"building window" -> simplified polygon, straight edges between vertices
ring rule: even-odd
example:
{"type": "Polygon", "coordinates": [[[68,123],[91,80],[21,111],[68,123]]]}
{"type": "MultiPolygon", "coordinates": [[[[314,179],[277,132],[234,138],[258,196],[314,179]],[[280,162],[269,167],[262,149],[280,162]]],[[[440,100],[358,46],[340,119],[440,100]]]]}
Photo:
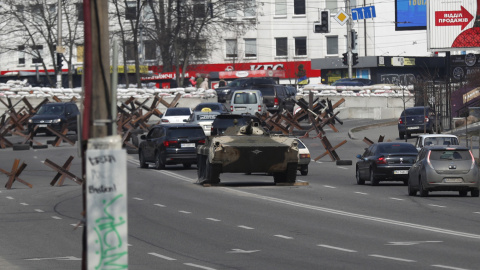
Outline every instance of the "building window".
{"type": "Polygon", "coordinates": [[[288,39],[286,38],[275,38],[276,42],[276,56],[288,56],[288,43],[287,45],[288,39]]]}
{"type": "Polygon", "coordinates": [[[226,57],[229,58],[237,57],[237,40],[233,39],[227,39],[226,42],[226,57]]]}
{"type": "Polygon", "coordinates": [[[144,53],[145,51],[144,59],[147,60],[156,60],[157,58],[157,54],[156,45],[155,41],[149,40],[145,41],[144,42],[144,46],[145,48],[144,53]]]}
{"type": "Polygon", "coordinates": [[[126,20],[136,20],[137,10],[137,2],[135,1],[127,1],[127,5],[125,10],[125,14],[126,20]]]}
{"type": "Polygon", "coordinates": [[[328,36],[326,37],[327,51],[327,55],[338,55],[338,36],[328,36]]]}
{"type": "Polygon", "coordinates": [[[21,45],[17,47],[18,53],[18,64],[21,65],[25,65],[25,46],[23,45],[21,45]]]}
{"type": "Polygon", "coordinates": [[[77,18],[78,21],[84,21],[83,4],[84,3],[76,3],[77,18]]]}
{"type": "Polygon", "coordinates": [[[35,45],[31,47],[32,49],[32,63],[34,64],[38,63],[42,63],[43,59],[42,58],[43,45],[35,45]]]}
{"type": "Polygon", "coordinates": [[[295,55],[298,56],[306,56],[307,54],[307,42],[306,37],[296,37],[295,40],[295,55]]]}
{"type": "Polygon", "coordinates": [[[256,40],[257,39],[245,39],[245,57],[257,57],[256,40]]]}
{"type": "MultiPolygon", "coordinates": [[[[336,12],[338,8],[338,1],[326,1],[326,9],[330,10],[332,12],[336,12]]],[[[352,7],[356,7],[356,3],[355,5],[351,0],[350,5],[352,7]]]]}
{"type": "MultiPolygon", "coordinates": [[[[297,15],[302,15],[306,13],[306,11],[305,0],[294,0],[294,14],[297,15]]],[[[326,1],[329,2],[331,1],[326,1]]]]}
{"type": "Polygon", "coordinates": [[[205,1],[203,0],[198,0],[194,1],[193,9],[193,13],[195,18],[205,18],[206,16],[206,8],[205,1]]]}
{"type": "Polygon", "coordinates": [[[76,48],[76,52],[77,52],[76,56],[76,60],[78,63],[82,63],[84,58],[84,45],[77,45],[76,48]]]}
{"type": "Polygon", "coordinates": [[[288,15],[287,14],[287,5],[286,0],[275,0],[275,15],[284,16],[288,15]]]}
{"type": "Polygon", "coordinates": [[[255,17],[256,15],[256,11],[255,0],[245,0],[245,4],[244,15],[246,17],[255,17]]]}
{"type": "Polygon", "coordinates": [[[135,59],[135,54],[137,50],[134,43],[132,42],[126,42],[125,51],[126,49],[126,60],[129,61],[134,61],[135,59]]]}
{"type": "Polygon", "coordinates": [[[225,5],[225,17],[237,17],[236,1],[227,1],[225,5]]]}
{"type": "Polygon", "coordinates": [[[34,18],[38,19],[42,19],[43,17],[43,5],[41,4],[34,4],[30,6],[31,9],[31,13],[34,18]]]}
{"type": "Polygon", "coordinates": [[[17,13],[22,14],[23,14],[25,9],[24,5],[17,5],[15,6],[16,8],[17,13]]]}
{"type": "Polygon", "coordinates": [[[203,59],[207,58],[207,56],[206,51],[207,53],[206,46],[206,40],[198,40],[200,41],[196,42],[194,49],[194,57],[197,59],[203,59]]]}
{"type": "Polygon", "coordinates": [[[144,21],[153,21],[154,19],[153,7],[153,3],[152,0],[149,0],[145,2],[143,9],[143,17],[144,21]]]}

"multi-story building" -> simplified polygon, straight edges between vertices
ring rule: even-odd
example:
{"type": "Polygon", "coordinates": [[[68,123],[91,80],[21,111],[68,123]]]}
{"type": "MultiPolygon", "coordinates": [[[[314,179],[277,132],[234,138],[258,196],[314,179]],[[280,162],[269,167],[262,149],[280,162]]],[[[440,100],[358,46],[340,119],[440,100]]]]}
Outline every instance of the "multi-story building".
{"type": "MultiPolygon", "coordinates": [[[[241,12],[225,10],[224,16],[233,17],[243,20],[254,20],[256,26],[240,36],[237,31],[224,30],[221,36],[208,37],[218,41],[206,58],[199,61],[187,69],[188,76],[228,71],[251,70],[285,70],[285,77],[280,79],[280,83],[295,84],[305,75],[313,83],[321,82],[322,66],[312,68],[311,59],[322,59],[337,63],[348,48],[347,29],[352,29],[352,52],[357,53],[359,58],[375,56],[396,56],[429,57],[433,55],[427,49],[426,16],[426,1],[393,0],[376,2],[372,0],[352,0],[348,1],[328,0],[324,1],[302,0],[250,0],[255,8],[248,8],[241,12]],[[328,31],[315,30],[315,26],[322,22],[322,11],[329,11],[328,31]],[[305,74],[299,72],[303,67],[305,74]]],[[[0,79],[10,76],[20,78],[24,76],[41,73],[45,67],[38,65],[38,57],[45,59],[47,69],[52,71],[55,63],[49,57],[44,46],[41,51],[48,57],[25,53],[20,49],[27,44],[19,38],[12,39],[2,38],[0,44],[18,42],[17,50],[0,50],[0,79]]],[[[154,43],[141,35],[141,64],[149,66],[150,73],[158,71],[162,63],[154,43]]],[[[65,57],[71,56],[72,70],[81,70],[83,58],[83,43],[79,40],[72,40],[73,44],[67,51],[65,57]]],[[[168,86],[174,73],[168,74],[153,74],[151,80],[156,81],[161,85],[168,86]]],[[[80,21],[82,10],[81,1],[71,4],[70,10],[80,21]]],[[[353,68],[353,76],[371,77],[370,68],[353,68]]],[[[337,66],[336,77],[346,77],[346,66],[337,66]]],[[[67,36],[66,31],[73,31],[63,22],[63,36],[67,36]]],[[[13,27],[6,22],[0,23],[0,28],[13,27]]],[[[206,9],[209,1],[194,0],[197,4],[203,1],[206,9]]],[[[111,18],[111,28],[115,28],[116,20],[111,18]]],[[[54,10],[56,1],[51,1],[50,9],[54,10]]],[[[132,63],[131,54],[127,53],[128,63],[132,63]]],[[[82,29],[82,24],[75,24],[77,30],[82,29]]],[[[64,74],[67,68],[64,61],[62,68],[64,74]]],[[[125,13],[131,12],[127,6],[125,13]]],[[[126,3],[135,4],[135,0],[126,3]]],[[[37,48],[44,44],[36,44],[37,48]]],[[[79,38],[84,33],[80,31],[79,38]]],[[[329,73],[333,70],[330,66],[329,73]]]]}

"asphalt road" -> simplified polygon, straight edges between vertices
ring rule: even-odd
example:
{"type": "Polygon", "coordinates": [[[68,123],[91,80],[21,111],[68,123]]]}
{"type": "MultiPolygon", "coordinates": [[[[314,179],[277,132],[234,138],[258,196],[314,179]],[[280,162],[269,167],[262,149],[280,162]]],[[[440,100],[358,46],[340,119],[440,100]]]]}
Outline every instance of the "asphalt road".
{"type": "MultiPolygon", "coordinates": [[[[270,175],[221,174],[222,186],[204,187],[196,184],[196,166],[186,170],[179,166],[167,166],[166,170],[140,169],[137,155],[129,155],[127,164],[128,174],[129,269],[478,269],[480,244],[480,199],[470,197],[459,197],[457,192],[436,192],[427,197],[409,197],[406,187],[397,182],[383,182],[378,186],[357,186],[355,179],[355,156],[362,153],[367,144],[361,140],[366,137],[376,142],[379,135],[385,135],[385,140],[399,140],[395,125],[379,126],[351,133],[353,140],[347,134],[353,127],[376,123],[372,120],[345,120],[344,125],[336,125],[340,132],[336,133],[327,129],[327,137],[333,146],[347,139],[347,143],[335,150],[342,160],[353,160],[353,166],[338,166],[327,156],[311,162],[308,176],[297,175],[297,181],[303,185],[289,186],[275,186],[270,175]]],[[[62,166],[70,155],[76,156],[69,171],[77,175],[81,174],[80,161],[75,148],[66,143],[57,148],[20,151],[0,148],[0,168],[10,170],[14,159],[18,158],[28,165],[20,177],[34,186],[30,188],[16,181],[10,191],[2,187],[8,177],[0,174],[0,243],[0,269],[80,269],[82,227],[75,229],[81,218],[81,187],[68,178],[62,187],[48,185],[56,173],[42,163],[47,158],[62,166]]],[[[325,151],[318,137],[303,140],[309,148],[313,159],[325,151]]]]}

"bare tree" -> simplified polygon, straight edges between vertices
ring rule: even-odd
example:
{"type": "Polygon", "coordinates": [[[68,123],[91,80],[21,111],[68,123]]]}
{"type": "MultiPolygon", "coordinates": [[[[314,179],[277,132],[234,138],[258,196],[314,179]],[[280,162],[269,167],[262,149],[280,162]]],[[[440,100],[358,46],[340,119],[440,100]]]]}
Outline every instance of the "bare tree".
{"type": "Polygon", "coordinates": [[[79,51],[74,48],[78,45],[83,48],[84,35],[83,26],[83,8],[82,3],[71,3],[71,1],[63,0],[62,1],[63,16],[66,20],[62,23],[67,27],[62,32],[62,44],[67,48],[66,52],[63,56],[67,64],[68,68],[68,83],[70,88],[74,87],[73,86],[73,75],[74,69],[73,65],[75,57],[79,57],[79,51]],[[77,54],[73,54],[76,51],[77,54]]]}

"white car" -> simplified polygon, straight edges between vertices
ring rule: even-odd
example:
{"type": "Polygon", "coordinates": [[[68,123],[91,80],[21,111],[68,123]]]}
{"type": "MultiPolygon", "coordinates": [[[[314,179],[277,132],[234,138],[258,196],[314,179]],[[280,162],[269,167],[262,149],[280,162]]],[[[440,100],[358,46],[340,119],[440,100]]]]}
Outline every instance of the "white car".
{"type": "Polygon", "coordinates": [[[209,136],[211,135],[212,125],[213,122],[217,116],[217,115],[221,114],[220,112],[216,111],[210,111],[204,112],[198,111],[194,111],[190,117],[188,121],[189,122],[195,124],[197,124],[201,126],[205,134],[205,136],[209,136]]]}
{"type": "Polygon", "coordinates": [[[420,134],[422,135],[418,135],[415,145],[415,146],[419,152],[424,146],[443,145],[459,145],[459,140],[457,136],[448,134],[420,134]]]}
{"type": "Polygon", "coordinates": [[[305,144],[299,139],[297,139],[298,143],[298,149],[299,147],[298,155],[299,159],[298,160],[298,168],[296,168],[300,171],[301,175],[307,175],[308,173],[308,166],[311,160],[311,158],[309,150],[305,144]]]}
{"type": "Polygon", "coordinates": [[[162,114],[161,121],[163,123],[182,123],[187,122],[189,118],[192,113],[192,109],[187,107],[176,107],[174,108],[167,108],[167,109],[163,115],[162,114]]]}

